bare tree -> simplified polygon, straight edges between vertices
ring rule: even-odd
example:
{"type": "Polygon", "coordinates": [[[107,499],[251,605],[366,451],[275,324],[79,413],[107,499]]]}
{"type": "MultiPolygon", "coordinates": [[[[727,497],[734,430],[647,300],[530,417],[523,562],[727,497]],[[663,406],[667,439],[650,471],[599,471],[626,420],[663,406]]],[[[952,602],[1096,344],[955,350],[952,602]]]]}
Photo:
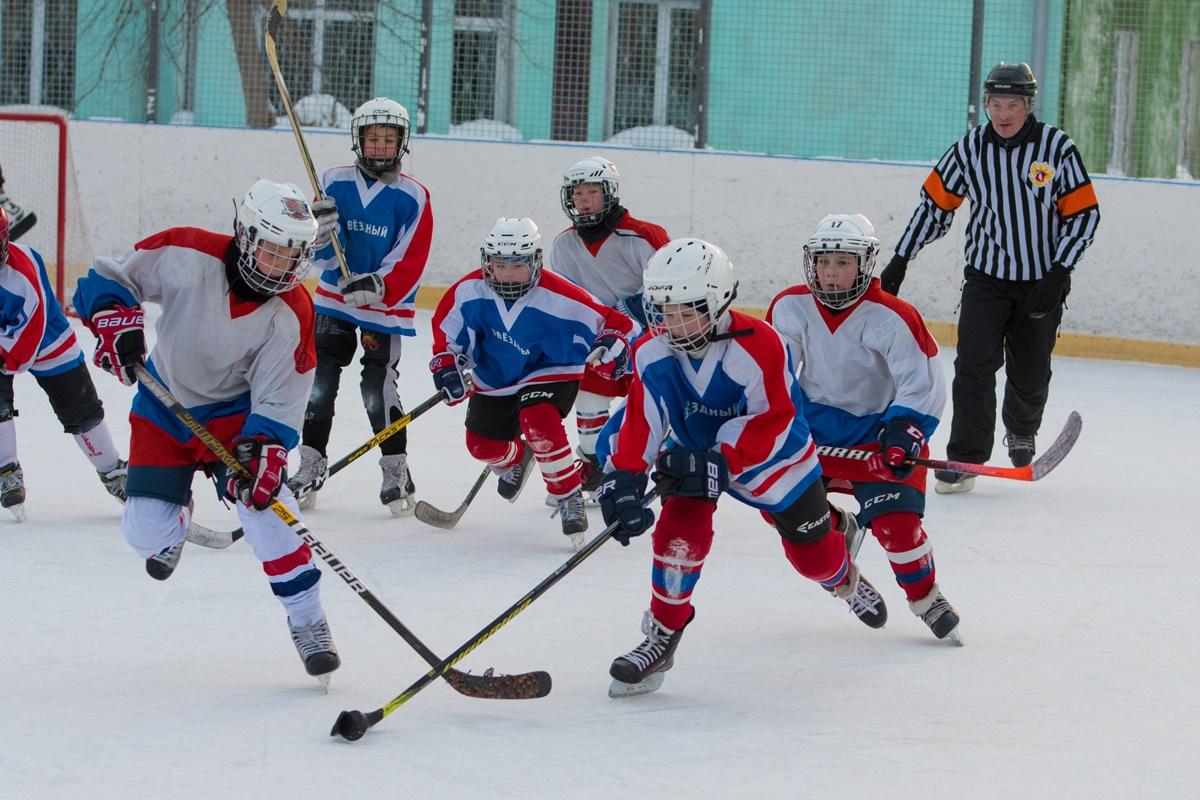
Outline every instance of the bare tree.
{"type": "Polygon", "coordinates": [[[256,11],[264,20],[266,9],[265,0],[226,0],[227,8],[241,81],[246,114],[246,124],[252,128],[269,128],[274,126],[276,117],[268,99],[266,58],[255,22],[256,11]]]}

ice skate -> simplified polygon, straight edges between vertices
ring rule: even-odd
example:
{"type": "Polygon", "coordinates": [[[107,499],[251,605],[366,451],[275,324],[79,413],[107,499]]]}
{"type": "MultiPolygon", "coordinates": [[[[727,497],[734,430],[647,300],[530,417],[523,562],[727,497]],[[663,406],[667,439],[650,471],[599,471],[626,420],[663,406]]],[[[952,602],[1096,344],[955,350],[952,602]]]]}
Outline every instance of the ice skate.
{"type": "Polygon", "coordinates": [[[380,495],[380,502],[388,507],[393,517],[398,518],[412,516],[415,509],[415,488],[407,465],[406,454],[384,455],[379,461],[383,477],[380,495]]]}
{"type": "Polygon", "coordinates": [[[878,629],[883,627],[887,619],[887,612],[885,603],[872,584],[863,576],[855,563],[851,562],[847,579],[830,590],[834,596],[846,602],[850,609],[863,623],[872,628],[878,629]]]}
{"type": "Polygon", "coordinates": [[[107,471],[98,471],[99,477],[106,491],[121,503],[125,503],[125,490],[127,475],[128,462],[121,458],[115,467],[107,471]]]}
{"type": "Polygon", "coordinates": [[[573,547],[577,552],[585,542],[585,534],[588,528],[588,521],[584,506],[584,502],[581,490],[578,489],[571,494],[557,501],[555,514],[559,516],[563,534],[569,538],[573,547]]]}
{"type": "Polygon", "coordinates": [[[666,672],[673,666],[674,655],[685,628],[694,619],[695,613],[693,608],[687,622],[677,630],[672,631],[661,625],[649,610],[644,613],[641,628],[646,637],[642,643],[628,653],[615,659],[610,668],[610,674],[613,679],[609,689],[609,697],[618,698],[650,693],[660,688],[666,672]]]}
{"type": "Polygon", "coordinates": [[[145,566],[147,574],[156,580],[164,581],[171,577],[179,562],[186,538],[176,544],[166,548],[146,559],[145,566]]]}
{"type": "Polygon", "coordinates": [[[841,520],[840,526],[836,529],[842,533],[845,539],[847,551],[852,562],[856,559],[865,535],[865,530],[860,527],[854,514],[846,510],[832,506],[837,509],[841,520]]]}
{"type": "Polygon", "coordinates": [[[307,445],[300,445],[301,464],[295,475],[287,481],[287,485],[296,497],[300,510],[306,510],[315,506],[317,492],[321,489],[327,477],[328,459],[314,448],[307,445]]]}
{"type": "Polygon", "coordinates": [[[500,496],[510,502],[515,502],[531,472],[530,465],[534,458],[533,449],[526,444],[521,462],[498,477],[497,491],[500,496]]]}
{"type": "Polygon", "coordinates": [[[976,476],[944,470],[936,470],[934,474],[936,479],[935,492],[939,494],[949,494],[966,493],[973,489],[976,476]]]}
{"type": "Polygon", "coordinates": [[[306,625],[295,626],[289,617],[288,623],[293,642],[308,674],[317,677],[323,689],[327,690],[330,674],[340,667],[340,659],[333,641],[327,621],[324,617],[317,621],[306,625]]]}
{"type": "Polygon", "coordinates": [[[600,486],[603,478],[603,472],[597,456],[593,453],[585,453],[581,448],[576,451],[580,457],[582,484],[582,490],[586,493],[594,495],[600,486]]]}
{"type": "Polygon", "coordinates": [[[1036,452],[1035,434],[1018,434],[1006,432],[1004,443],[1008,450],[1008,454],[1013,467],[1022,467],[1030,465],[1036,452]]]}
{"type": "Polygon", "coordinates": [[[9,510],[14,516],[18,522],[23,522],[26,517],[24,506],[25,496],[25,489],[23,479],[23,471],[18,462],[13,461],[0,467],[0,506],[9,510]]]}
{"type": "Polygon", "coordinates": [[[956,611],[945,598],[935,583],[929,593],[922,599],[909,602],[910,609],[927,624],[937,639],[947,639],[961,647],[963,643],[958,633],[957,628],[960,619],[956,611]]]}

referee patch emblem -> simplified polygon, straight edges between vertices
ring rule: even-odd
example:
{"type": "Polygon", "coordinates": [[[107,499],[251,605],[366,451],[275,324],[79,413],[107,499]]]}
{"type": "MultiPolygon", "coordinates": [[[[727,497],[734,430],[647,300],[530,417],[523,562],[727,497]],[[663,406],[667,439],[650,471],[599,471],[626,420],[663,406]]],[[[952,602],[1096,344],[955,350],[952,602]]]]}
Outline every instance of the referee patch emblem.
{"type": "Polygon", "coordinates": [[[1039,188],[1045,187],[1053,178],[1055,174],[1055,170],[1048,164],[1043,162],[1035,162],[1030,166],[1029,176],[1032,183],[1039,188]]]}

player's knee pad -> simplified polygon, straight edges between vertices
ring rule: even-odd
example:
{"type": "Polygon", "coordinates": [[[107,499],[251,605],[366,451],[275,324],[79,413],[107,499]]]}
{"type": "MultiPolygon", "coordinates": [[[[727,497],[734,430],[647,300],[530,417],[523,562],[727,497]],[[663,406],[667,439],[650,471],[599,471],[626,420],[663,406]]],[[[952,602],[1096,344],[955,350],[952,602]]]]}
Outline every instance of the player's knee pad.
{"type": "Polygon", "coordinates": [[[516,449],[516,442],[512,442],[483,436],[468,429],[466,433],[466,444],[468,451],[473,458],[491,463],[496,463],[504,459],[507,453],[516,449]]]}
{"type": "Polygon", "coordinates": [[[764,513],[775,526],[781,537],[788,541],[804,544],[817,542],[824,538],[831,530],[831,514],[823,485],[818,481],[811,486],[790,506],[779,512],[764,513]]]}
{"type": "Polygon", "coordinates": [[[96,392],[95,386],[85,365],[81,364],[66,372],[52,376],[39,378],[39,382],[49,398],[52,408],[63,427],[66,433],[74,435],[84,433],[92,429],[104,419],[103,406],[96,392]]]}
{"type": "Polygon", "coordinates": [[[886,552],[906,552],[922,544],[926,539],[921,518],[918,514],[910,512],[891,512],[880,515],[872,520],[870,526],[873,534],[886,552]]]}
{"type": "Polygon", "coordinates": [[[559,412],[549,401],[524,406],[519,410],[518,420],[527,442],[539,453],[550,452],[568,445],[567,435],[559,412]]]}

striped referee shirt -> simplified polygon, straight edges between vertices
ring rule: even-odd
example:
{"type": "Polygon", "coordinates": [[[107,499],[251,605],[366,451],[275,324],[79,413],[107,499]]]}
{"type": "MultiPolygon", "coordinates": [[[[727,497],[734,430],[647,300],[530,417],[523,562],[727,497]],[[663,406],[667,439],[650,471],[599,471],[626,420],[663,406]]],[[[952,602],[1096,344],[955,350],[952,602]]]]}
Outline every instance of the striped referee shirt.
{"type": "Polygon", "coordinates": [[[1037,281],[1056,263],[1072,270],[1093,239],[1101,215],[1093,187],[1074,142],[1062,131],[1031,118],[1029,130],[1021,132],[1024,138],[1008,146],[994,133],[991,124],[977,127],[949,148],[923,183],[920,202],[896,248],[896,253],[911,259],[927,244],[948,232],[956,209],[969,197],[970,215],[966,233],[965,256],[967,265],[1001,280],[1037,281]]]}

